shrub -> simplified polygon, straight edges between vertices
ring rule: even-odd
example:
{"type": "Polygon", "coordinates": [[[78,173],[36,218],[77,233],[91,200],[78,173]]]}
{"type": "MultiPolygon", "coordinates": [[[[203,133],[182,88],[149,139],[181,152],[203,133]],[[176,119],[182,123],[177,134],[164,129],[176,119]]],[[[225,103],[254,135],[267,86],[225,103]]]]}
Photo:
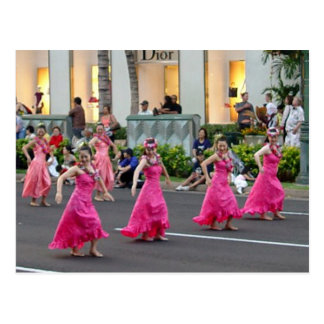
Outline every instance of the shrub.
{"type": "Polygon", "coordinates": [[[116,130],[115,134],[113,135],[115,135],[115,139],[127,139],[127,127],[121,127],[120,129],[116,130]]]}
{"type": "MultiPolygon", "coordinates": [[[[164,164],[170,176],[183,177],[187,177],[191,172],[192,167],[191,162],[191,158],[185,155],[184,148],[180,145],[171,147],[168,143],[163,145],[159,145],[157,149],[157,153],[160,154],[164,164]]],[[[144,149],[143,145],[137,145],[133,150],[135,156],[139,158],[143,155],[144,149]]]]}
{"type": "Polygon", "coordinates": [[[280,161],[278,168],[278,178],[282,181],[290,182],[294,182],[299,173],[300,169],[300,149],[295,147],[288,147],[284,146],[282,152],[283,156],[281,160],[280,161]]]}
{"type": "Polygon", "coordinates": [[[238,126],[235,122],[234,124],[205,124],[201,126],[201,127],[206,129],[207,131],[208,137],[210,141],[213,141],[214,140],[214,136],[218,134],[222,134],[234,132],[238,132],[239,131],[238,126]]]}
{"type": "MultiPolygon", "coordinates": [[[[296,178],[299,173],[300,167],[300,149],[293,147],[289,147],[283,146],[282,151],[282,157],[279,163],[278,167],[278,171],[277,175],[280,181],[285,182],[294,182],[296,178]]],[[[250,146],[246,144],[242,144],[231,147],[232,149],[239,157],[246,166],[251,168],[253,174],[256,175],[258,174],[258,168],[254,159],[254,154],[263,146],[261,145],[250,146]]],[[[261,160],[262,163],[262,157],[261,160]]]]}
{"type": "Polygon", "coordinates": [[[266,128],[260,128],[256,127],[254,128],[247,128],[242,130],[242,135],[266,135],[266,128]]]}
{"type": "Polygon", "coordinates": [[[22,150],[22,147],[28,143],[28,140],[26,139],[20,139],[16,140],[16,168],[19,169],[27,169],[27,161],[25,156],[22,150]]]}

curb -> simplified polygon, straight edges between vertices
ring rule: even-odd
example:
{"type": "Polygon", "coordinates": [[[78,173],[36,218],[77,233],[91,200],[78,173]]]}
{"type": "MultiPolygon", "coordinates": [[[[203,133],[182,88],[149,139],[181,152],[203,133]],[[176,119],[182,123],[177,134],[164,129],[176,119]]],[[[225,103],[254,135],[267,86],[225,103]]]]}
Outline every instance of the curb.
{"type": "MultiPolygon", "coordinates": [[[[284,188],[285,194],[285,198],[302,199],[309,199],[309,190],[286,189],[285,189],[284,188]]],[[[251,189],[251,186],[247,187],[244,192],[245,194],[241,195],[237,194],[236,190],[234,186],[231,186],[233,193],[238,196],[241,197],[247,196],[251,189]]],[[[206,192],[207,185],[199,185],[196,189],[191,191],[192,192],[206,192]]],[[[165,182],[160,182],[162,190],[170,190],[166,184],[165,182]]],[[[25,174],[16,174],[16,180],[18,183],[25,174]]],[[[173,188],[174,186],[174,192],[176,187],[181,183],[178,182],[172,182],[173,188]]],[[[53,182],[54,178],[52,178],[53,182]]]]}

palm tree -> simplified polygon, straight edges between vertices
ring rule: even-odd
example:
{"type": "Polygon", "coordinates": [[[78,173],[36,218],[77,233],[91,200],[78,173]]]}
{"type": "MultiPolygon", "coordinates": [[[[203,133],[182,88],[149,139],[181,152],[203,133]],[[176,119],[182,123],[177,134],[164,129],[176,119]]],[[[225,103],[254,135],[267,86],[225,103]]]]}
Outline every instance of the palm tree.
{"type": "Polygon", "coordinates": [[[130,83],[131,97],[131,114],[137,114],[139,110],[139,100],[138,85],[138,81],[137,77],[135,64],[134,51],[132,50],[125,50],[125,54],[126,56],[129,74],[130,83]]]}
{"type": "Polygon", "coordinates": [[[98,63],[98,76],[99,98],[99,110],[101,113],[104,106],[104,105],[108,105],[111,106],[111,90],[109,84],[109,55],[108,50],[99,50],[97,51],[98,63]]]}

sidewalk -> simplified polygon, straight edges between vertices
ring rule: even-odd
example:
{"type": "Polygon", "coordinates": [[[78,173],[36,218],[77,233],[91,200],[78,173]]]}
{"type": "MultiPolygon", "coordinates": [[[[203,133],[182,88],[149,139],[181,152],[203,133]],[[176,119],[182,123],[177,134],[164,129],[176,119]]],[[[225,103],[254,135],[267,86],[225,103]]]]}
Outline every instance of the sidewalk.
{"type": "MultiPolygon", "coordinates": [[[[284,189],[285,191],[285,198],[302,199],[309,199],[309,190],[288,189],[284,189]]],[[[234,186],[231,186],[233,193],[238,196],[247,196],[251,189],[251,186],[245,189],[245,191],[243,195],[239,195],[236,191],[234,186]]],[[[200,185],[193,191],[200,192],[205,192],[206,190],[206,185],[200,185]]],[[[25,174],[16,174],[16,181],[19,182],[24,175],[25,174]]],[[[164,180],[161,184],[162,189],[170,190],[166,184],[164,180]]],[[[181,183],[177,182],[172,182],[174,190],[181,183]]],[[[54,178],[52,178],[53,182],[54,178]]]]}
{"type": "MultiPolygon", "coordinates": [[[[284,189],[285,191],[285,198],[302,199],[309,199],[309,190],[288,189],[284,189]]],[[[233,193],[238,196],[247,196],[250,191],[252,187],[252,186],[247,187],[245,190],[243,195],[239,195],[236,191],[236,190],[235,186],[231,186],[233,193]]],[[[199,185],[196,189],[191,191],[201,192],[205,192],[207,186],[205,185],[199,185]]],[[[168,187],[165,182],[161,182],[161,185],[162,189],[168,189],[168,187]]],[[[174,188],[178,187],[179,186],[179,182],[172,182],[174,188]]]]}

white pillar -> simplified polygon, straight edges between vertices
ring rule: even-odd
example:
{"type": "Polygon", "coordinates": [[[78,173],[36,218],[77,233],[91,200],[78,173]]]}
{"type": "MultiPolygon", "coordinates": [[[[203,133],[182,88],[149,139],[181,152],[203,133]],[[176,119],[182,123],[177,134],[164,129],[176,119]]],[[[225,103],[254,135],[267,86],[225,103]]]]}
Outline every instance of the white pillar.
{"type": "Polygon", "coordinates": [[[71,84],[70,80],[71,58],[71,54],[69,50],[49,50],[49,67],[50,89],[50,114],[62,114],[67,115],[70,109],[71,105],[71,84]]]}
{"type": "Polygon", "coordinates": [[[204,60],[204,50],[179,50],[179,73],[180,95],[180,104],[182,107],[182,114],[199,114],[201,117],[201,124],[205,124],[205,83],[204,60]]]}
{"type": "Polygon", "coordinates": [[[125,51],[117,50],[111,50],[111,59],[112,91],[112,110],[114,115],[119,122],[122,126],[126,126],[126,116],[130,115],[131,101],[130,82],[125,51]]]}

